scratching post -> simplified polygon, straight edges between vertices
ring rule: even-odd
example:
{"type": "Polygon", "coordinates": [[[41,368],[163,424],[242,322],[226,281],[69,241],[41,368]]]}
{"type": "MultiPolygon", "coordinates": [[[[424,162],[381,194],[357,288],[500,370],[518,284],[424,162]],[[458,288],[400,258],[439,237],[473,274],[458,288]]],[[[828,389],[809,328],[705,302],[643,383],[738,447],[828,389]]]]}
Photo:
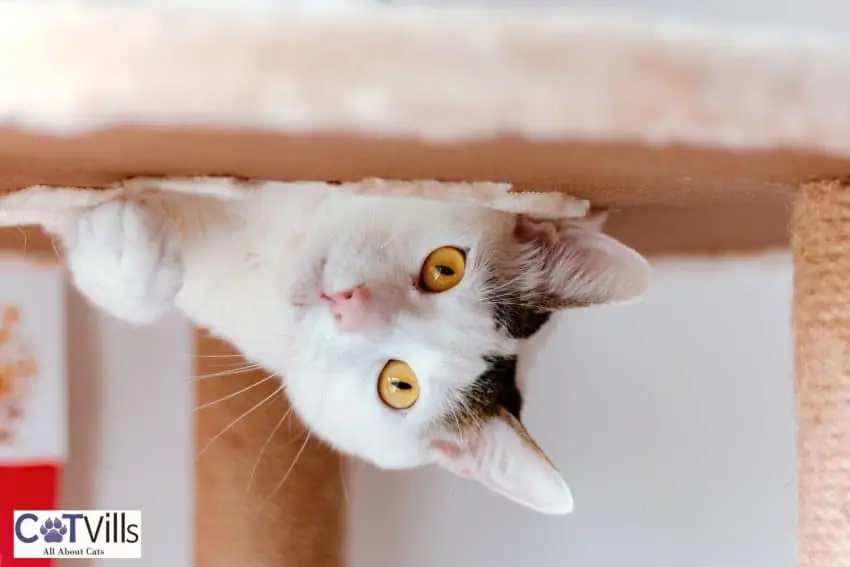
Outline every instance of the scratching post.
{"type": "Polygon", "coordinates": [[[290,411],[287,401],[277,391],[281,385],[262,369],[244,371],[250,364],[231,347],[199,330],[196,334],[196,444],[199,454],[196,470],[196,528],[195,565],[201,567],[232,567],[235,557],[242,566],[275,566],[336,567],[342,565],[343,497],[344,481],[340,457],[310,435],[290,411]]]}
{"type": "Polygon", "coordinates": [[[850,567],[850,186],[837,182],[824,182],[804,186],[798,198],[795,211],[793,241],[795,272],[796,375],[798,438],[798,483],[799,487],[798,562],[799,567],[850,567]]]}

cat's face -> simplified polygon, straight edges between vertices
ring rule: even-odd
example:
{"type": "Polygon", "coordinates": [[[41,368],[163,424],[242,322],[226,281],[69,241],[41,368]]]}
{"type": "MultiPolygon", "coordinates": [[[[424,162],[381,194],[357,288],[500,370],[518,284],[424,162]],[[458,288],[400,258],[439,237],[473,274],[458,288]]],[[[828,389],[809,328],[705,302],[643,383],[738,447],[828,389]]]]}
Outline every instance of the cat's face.
{"type": "Polygon", "coordinates": [[[359,457],[383,468],[407,468],[433,463],[471,478],[516,501],[546,513],[568,513],[573,499],[560,475],[519,422],[521,399],[516,377],[516,356],[521,340],[530,337],[557,309],[631,299],[645,290],[649,267],[639,255],[593,228],[536,222],[487,209],[410,200],[361,198],[341,200],[325,212],[327,228],[307,235],[299,253],[298,270],[284,275],[283,294],[291,305],[297,334],[286,364],[287,393],[296,412],[317,435],[344,453],[359,457]]]}

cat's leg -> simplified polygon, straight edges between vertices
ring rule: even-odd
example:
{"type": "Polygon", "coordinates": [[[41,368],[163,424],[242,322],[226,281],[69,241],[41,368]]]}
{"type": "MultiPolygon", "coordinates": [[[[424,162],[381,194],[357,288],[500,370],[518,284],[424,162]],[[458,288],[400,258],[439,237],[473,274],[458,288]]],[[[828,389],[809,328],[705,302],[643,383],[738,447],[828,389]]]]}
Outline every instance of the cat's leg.
{"type": "Polygon", "coordinates": [[[183,281],[183,263],[179,230],[156,201],[113,200],[82,212],[61,237],[66,251],[66,261],[75,287],[94,304],[116,317],[130,322],[145,323],[153,322],[172,308],[183,281]]]}

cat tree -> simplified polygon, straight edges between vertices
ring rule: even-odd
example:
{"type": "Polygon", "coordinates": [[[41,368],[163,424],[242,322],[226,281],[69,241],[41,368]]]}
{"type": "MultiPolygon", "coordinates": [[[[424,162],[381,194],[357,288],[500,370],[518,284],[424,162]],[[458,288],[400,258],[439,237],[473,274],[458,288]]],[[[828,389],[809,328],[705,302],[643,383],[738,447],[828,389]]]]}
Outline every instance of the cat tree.
{"type": "MultiPolygon", "coordinates": [[[[613,209],[609,231],[649,255],[747,252],[792,245],[795,262],[794,322],[796,330],[799,472],[799,566],[850,567],[850,407],[850,291],[850,195],[842,180],[850,171],[850,44],[796,34],[710,27],[543,8],[507,13],[489,7],[411,8],[365,3],[310,10],[241,6],[187,9],[142,3],[112,6],[20,2],[0,4],[0,189],[11,192],[35,184],[100,188],[134,175],[230,175],[253,179],[355,181],[368,178],[506,181],[518,190],[563,191],[613,209]]],[[[269,423],[250,423],[197,469],[199,566],[243,564],[339,566],[343,500],[337,459],[315,444],[307,446],[307,464],[296,470],[318,496],[307,501],[284,491],[261,514],[242,503],[246,442],[253,430],[267,432],[269,423]],[[321,529],[321,550],[302,545],[321,529]]],[[[199,446],[240,410],[227,404],[198,418],[199,446]]],[[[200,338],[198,352],[221,352],[228,347],[200,338]]],[[[220,397],[206,382],[199,382],[199,398],[220,397]]],[[[260,472],[257,482],[269,484],[273,475],[260,472]]],[[[8,233],[5,243],[17,247],[16,233],[8,233]]],[[[56,193],[59,207],[69,195],[56,193]]]]}

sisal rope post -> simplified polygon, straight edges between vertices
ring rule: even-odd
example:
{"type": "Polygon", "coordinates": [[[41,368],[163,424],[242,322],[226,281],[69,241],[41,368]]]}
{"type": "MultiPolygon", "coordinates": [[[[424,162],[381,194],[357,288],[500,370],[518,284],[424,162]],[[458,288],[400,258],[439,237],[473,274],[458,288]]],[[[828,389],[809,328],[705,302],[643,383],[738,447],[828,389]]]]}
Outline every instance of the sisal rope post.
{"type": "Polygon", "coordinates": [[[793,244],[795,278],[794,319],[796,334],[796,375],[798,470],[798,566],[803,567],[850,567],[850,185],[834,181],[808,184],[802,187],[795,206],[793,244]]]}
{"type": "Polygon", "coordinates": [[[343,531],[345,514],[344,475],[341,458],[309,433],[291,411],[277,380],[269,380],[270,372],[250,366],[234,347],[199,330],[195,342],[196,368],[196,474],[195,567],[339,567],[344,565],[343,531]]]}

